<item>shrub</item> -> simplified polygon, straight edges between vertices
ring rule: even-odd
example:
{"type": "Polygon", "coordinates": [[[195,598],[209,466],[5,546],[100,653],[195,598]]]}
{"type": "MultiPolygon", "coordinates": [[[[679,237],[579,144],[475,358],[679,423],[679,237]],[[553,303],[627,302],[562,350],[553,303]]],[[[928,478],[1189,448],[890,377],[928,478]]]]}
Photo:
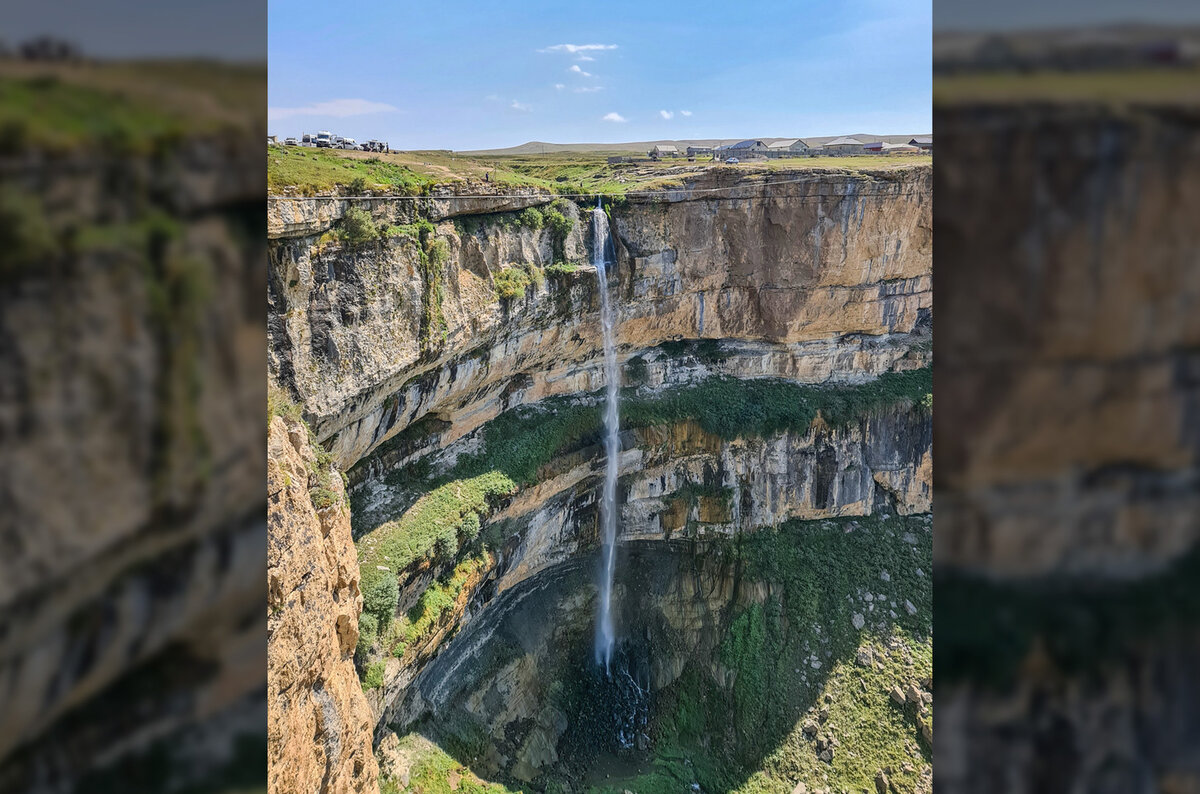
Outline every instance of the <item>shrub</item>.
{"type": "Polygon", "coordinates": [[[545,220],[542,212],[535,207],[529,207],[519,213],[518,218],[518,223],[522,226],[533,229],[541,229],[545,220]]]}
{"type": "Polygon", "coordinates": [[[268,389],[268,421],[275,416],[280,416],[292,421],[302,421],[302,407],[292,401],[286,392],[279,388],[272,385],[268,389]]]}
{"type": "Polygon", "coordinates": [[[426,249],[431,265],[438,267],[445,263],[448,257],[449,251],[448,243],[442,239],[433,239],[427,245],[426,249]]]}
{"type": "Polygon", "coordinates": [[[362,685],[364,690],[373,690],[381,687],[383,683],[383,678],[385,667],[385,662],[382,659],[369,665],[362,680],[362,685]]]}
{"type": "Polygon", "coordinates": [[[545,215],[545,221],[557,239],[564,240],[574,226],[574,222],[571,217],[563,214],[556,210],[550,210],[545,215]]]}
{"type": "Polygon", "coordinates": [[[374,577],[370,580],[364,575],[362,588],[364,604],[363,613],[375,616],[378,625],[387,625],[393,620],[398,601],[399,591],[397,578],[392,573],[385,573],[381,576],[374,577]]]}
{"type": "Polygon", "coordinates": [[[324,485],[319,485],[310,489],[310,497],[313,507],[318,511],[326,509],[339,502],[337,493],[324,485]]]}
{"type": "Polygon", "coordinates": [[[457,548],[457,536],[468,514],[486,512],[488,508],[516,491],[516,483],[500,471],[486,471],[478,474],[442,484],[423,496],[398,519],[379,526],[359,541],[364,597],[366,603],[367,592],[376,586],[375,580],[391,576],[375,567],[386,562],[396,570],[402,570],[415,560],[436,554],[440,548],[457,548]]]}
{"type": "Polygon", "coordinates": [[[418,229],[416,224],[399,224],[388,226],[382,233],[383,237],[389,239],[399,237],[406,237],[413,240],[418,240],[419,236],[418,229]]]}
{"type": "Polygon", "coordinates": [[[579,264],[559,261],[549,265],[544,269],[545,275],[554,278],[562,277],[577,272],[579,268],[579,264]]]}
{"type": "Polygon", "coordinates": [[[342,220],[342,229],[345,239],[351,243],[362,243],[378,237],[378,231],[368,212],[359,208],[353,207],[347,210],[342,220]]]}
{"type": "Polygon", "coordinates": [[[626,382],[631,385],[641,385],[646,379],[648,375],[648,366],[646,361],[643,356],[639,355],[629,359],[624,368],[624,374],[626,382]]]}
{"type": "Polygon", "coordinates": [[[536,289],[541,289],[544,285],[546,279],[543,269],[532,263],[526,263],[524,267],[531,280],[536,289]]]}
{"type": "Polygon", "coordinates": [[[481,522],[478,513],[470,512],[464,516],[461,527],[461,531],[463,535],[468,541],[472,541],[479,535],[481,528],[481,522]]]}
{"type": "Polygon", "coordinates": [[[364,658],[378,636],[378,620],[375,615],[365,612],[359,616],[359,636],[356,648],[356,653],[360,658],[364,658]]]}
{"type": "Polygon", "coordinates": [[[531,282],[529,275],[523,267],[509,266],[497,273],[495,277],[495,290],[498,298],[505,300],[511,300],[524,297],[527,288],[531,282]]]}
{"type": "Polygon", "coordinates": [[[366,192],[367,188],[367,184],[366,179],[360,175],[355,177],[347,184],[347,188],[349,195],[360,196],[366,192]]]}

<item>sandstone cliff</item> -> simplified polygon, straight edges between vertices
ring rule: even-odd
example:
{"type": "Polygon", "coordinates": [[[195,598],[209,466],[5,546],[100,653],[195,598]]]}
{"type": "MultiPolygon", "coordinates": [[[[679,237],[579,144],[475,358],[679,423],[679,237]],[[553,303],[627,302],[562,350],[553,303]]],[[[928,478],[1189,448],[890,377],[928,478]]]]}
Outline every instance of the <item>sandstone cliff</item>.
{"type": "MultiPolygon", "coordinates": [[[[437,224],[435,235],[448,246],[443,264],[424,267],[421,242],[409,234],[354,247],[321,242],[315,233],[278,240],[272,249],[269,332],[271,374],[301,402],[316,432],[346,469],[403,427],[430,413],[451,422],[458,436],[510,407],[554,395],[595,390],[601,383],[595,276],[589,269],[590,224],[572,204],[563,210],[575,223],[558,247],[549,230],[523,227],[501,217],[466,215],[437,224]],[[495,275],[508,264],[544,266],[561,260],[582,265],[577,272],[549,279],[518,300],[498,300],[494,287],[495,275]]],[[[744,348],[719,371],[738,377],[778,376],[808,382],[859,380],[885,371],[912,346],[905,338],[929,324],[931,305],[931,209],[928,168],[865,175],[782,172],[768,181],[716,174],[683,189],[630,199],[612,209],[619,264],[619,348],[623,361],[672,339],[738,339],[744,348]]],[[[414,218],[415,208],[389,205],[378,210],[381,223],[414,218]]]]}
{"type": "MultiPolygon", "coordinates": [[[[594,595],[590,562],[597,546],[597,494],[604,466],[597,391],[603,384],[598,310],[601,288],[613,295],[624,392],[618,490],[622,547],[646,546],[662,560],[628,574],[618,593],[628,594],[626,663],[655,670],[648,687],[667,703],[694,704],[701,693],[739,714],[754,700],[737,681],[765,676],[763,658],[747,658],[726,640],[735,626],[766,619],[795,696],[773,714],[772,739],[817,763],[833,734],[790,736],[786,730],[825,688],[842,686],[860,642],[894,648],[897,662],[878,681],[916,675],[912,660],[928,652],[927,515],[931,507],[931,208],[928,168],[873,173],[815,172],[752,174],[716,169],[690,184],[606,203],[614,250],[606,284],[597,280],[590,207],[534,193],[515,198],[273,201],[269,329],[271,378],[301,404],[321,447],[348,476],[362,587],[374,603],[357,657],[383,767],[404,786],[417,757],[391,733],[426,723],[432,736],[453,722],[484,771],[525,781],[565,774],[591,752],[577,741],[589,728],[578,702],[544,686],[559,679],[578,696],[581,678],[568,667],[584,655],[594,595]],[[908,573],[907,591],[871,586],[861,552],[842,562],[805,556],[787,573],[727,561],[728,550],[795,523],[778,555],[845,537],[902,558],[880,567],[908,573]],[[819,607],[803,592],[829,565],[865,578],[819,607]],[[353,243],[334,233],[353,210],[367,212],[376,232],[353,243]],[[884,522],[875,534],[860,531],[859,521],[884,522]],[[560,627],[535,639],[532,624],[560,627]],[[837,619],[840,629],[822,635],[822,621],[837,619]]],[[[899,779],[926,781],[931,714],[923,702],[910,713],[888,714],[899,779]]],[[[728,764],[755,766],[770,747],[712,725],[728,764]]]]}
{"type": "Polygon", "coordinates": [[[370,745],[373,721],[351,659],[358,639],[358,621],[362,605],[356,556],[350,533],[349,515],[340,478],[326,472],[329,495],[315,507],[309,481],[322,479],[304,424],[276,416],[270,422],[268,444],[269,543],[268,560],[269,617],[268,626],[269,792],[276,794],[333,794],[378,792],[378,767],[370,745]]]}

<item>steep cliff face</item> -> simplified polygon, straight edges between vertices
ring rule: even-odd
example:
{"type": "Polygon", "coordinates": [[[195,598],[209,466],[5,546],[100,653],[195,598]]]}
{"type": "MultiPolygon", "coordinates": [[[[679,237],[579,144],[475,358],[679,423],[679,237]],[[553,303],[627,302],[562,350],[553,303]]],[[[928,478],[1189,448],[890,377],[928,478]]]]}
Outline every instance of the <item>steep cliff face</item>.
{"type": "Polygon", "coordinates": [[[1200,787],[1194,750],[1200,742],[1193,660],[1200,645],[1200,611],[1192,594],[1200,563],[1200,378],[1199,270],[1194,266],[1200,239],[1194,208],[1200,183],[1200,116],[1194,101],[1161,104],[1140,94],[1133,101],[1067,102],[1065,91],[1052,102],[1005,101],[938,105],[939,260],[938,288],[954,332],[940,349],[938,520],[938,667],[944,681],[944,744],[938,744],[939,784],[950,792],[1073,790],[1184,791],[1200,787]]]}
{"type": "Polygon", "coordinates": [[[286,794],[296,792],[361,793],[378,792],[378,767],[370,745],[373,721],[351,659],[359,636],[358,624],[362,603],[357,562],[342,485],[336,474],[324,478],[327,493],[310,494],[310,481],[322,480],[306,427],[301,422],[277,416],[270,422],[268,442],[269,545],[268,556],[268,684],[269,768],[268,791],[286,794]]]}
{"type": "MultiPolygon", "coordinates": [[[[440,264],[423,265],[423,241],[411,233],[353,247],[321,242],[315,234],[280,239],[273,249],[270,334],[272,374],[303,403],[316,431],[346,469],[407,424],[433,412],[461,436],[512,405],[600,387],[596,278],[587,268],[590,226],[572,203],[561,209],[575,223],[559,242],[552,230],[521,226],[515,218],[465,216],[438,224],[433,234],[448,247],[440,264]],[[546,266],[556,261],[581,264],[580,270],[536,283],[523,299],[498,300],[494,287],[495,275],[508,264],[546,266]]],[[[661,196],[632,198],[612,209],[620,265],[618,342],[623,360],[674,339],[739,339],[743,348],[720,371],[736,376],[779,376],[807,382],[859,380],[885,371],[910,348],[904,338],[928,322],[931,307],[929,170],[913,169],[870,176],[781,172],[769,181],[716,175],[661,196]]],[[[382,224],[415,217],[415,202],[393,202],[376,210],[382,224]]]]}
{"type": "MultiPolygon", "coordinates": [[[[738,731],[710,724],[687,741],[713,741],[718,762],[701,777],[715,791],[778,754],[800,753],[805,772],[767,771],[773,787],[805,780],[858,784],[856,765],[830,775],[834,731],[788,732],[819,698],[854,684],[846,665],[873,642],[896,658],[881,666],[871,720],[891,720],[887,751],[861,750],[908,788],[926,785],[932,714],[922,696],[888,713],[888,687],[919,680],[928,651],[928,512],[931,507],[931,274],[929,169],[867,173],[711,171],[693,184],[606,203],[615,249],[605,284],[590,263],[595,248],[589,207],[540,194],[512,198],[279,201],[272,209],[270,351],[272,379],[298,401],[327,454],[348,474],[366,621],[356,658],[387,778],[407,787],[432,737],[475,765],[455,773],[582,786],[596,757],[585,736],[625,730],[583,703],[626,704],[631,691],[601,691],[583,670],[594,609],[593,555],[598,545],[597,494],[602,479],[600,289],[612,295],[623,390],[618,491],[620,540],[630,564],[616,591],[624,621],[623,665],[647,673],[646,698],[630,703],[642,726],[632,750],[645,756],[671,737],[669,723],[702,706],[739,715],[738,731]],[[795,692],[770,711],[774,744],[753,741],[745,727],[768,690],[795,692]],[[754,630],[774,639],[778,666],[728,643],[731,633],[754,630]],[[807,589],[832,566],[860,577],[827,602],[807,589]],[[366,217],[373,228],[354,245],[333,232],[366,217]],[[857,567],[873,548],[897,557],[869,571],[857,567]],[[871,583],[906,569],[907,593],[871,583]],[[750,554],[747,537],[779,539],[776,551],[750,554]],[[784,574],[761,561],[791,554],[805,548],[784,574]],[[835,557],[861,538],[865,545],[843,562],[820,559],[822,547],[835,557]],[[422,725],[423,740],[393,736],[422,725]]],[[[853,737],[858,729],[839,724],[838,736],[853,737]]]]}

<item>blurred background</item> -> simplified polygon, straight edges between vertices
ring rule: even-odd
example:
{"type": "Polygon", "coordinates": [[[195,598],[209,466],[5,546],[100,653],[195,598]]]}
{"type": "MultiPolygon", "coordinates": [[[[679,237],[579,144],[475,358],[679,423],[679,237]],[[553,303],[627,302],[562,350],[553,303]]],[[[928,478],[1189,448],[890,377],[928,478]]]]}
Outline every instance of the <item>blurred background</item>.
{"type": "MultiPolygon", "coordinates": [[[[265,236],[265,3],[166,4],[126,2],[51,2],[7,8],[0,43],[0,648],[0,792],[188,792],[265,790],[265,236]]],[[[1200,476],[1200,223],[1200,9],[1194,2],[939,3],[934,8],[937,356],[935,670],[942,725],[935,751],[936,785],[948,792],[1200,791],[1200,594],[1200,476]]]]}
{"type": "Polygon", "coordinates": [[[265,790],[265,238],[265,3],[49,2],[8,7],[0,40],[0,559],[0,792],[180,792],[265,790]]]}
{"type": "Polygon", "coordinates": [[[935,299],[937,306],[935,385],[935,670],[940,720],[934,766],[938,790],[949,792],[1200,792],[1200,682],[1193,671],[1200,654],[1200,312],[1200,7],[1193,3],[1103,3],[935,3],[935,299]]]}

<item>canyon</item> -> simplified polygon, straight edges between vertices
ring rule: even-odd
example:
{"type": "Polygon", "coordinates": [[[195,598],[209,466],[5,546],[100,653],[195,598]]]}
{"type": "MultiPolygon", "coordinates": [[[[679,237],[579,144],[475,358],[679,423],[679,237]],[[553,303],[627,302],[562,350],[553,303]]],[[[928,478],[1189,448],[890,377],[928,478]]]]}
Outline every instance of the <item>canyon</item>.
{"type": "Polygon", "coordinates": [[[268,351],[272,392],[269,703],[293,728],[272,734],[272,791],[655,791],[930,790],[932,747],[932,415],[931,168],[858,170],[712,168],[699,177],[600,201],[612,234],[612,260],[597,273],[590,198],[471,182],[441,185],[423,195],[364,198],[278,196],[269,201],[268,351]],[[615,648],[610,675],[600,674],[592,654],[601,541],[600,498],[607,463],[602,416],[606,376],[599,310],[604,289],[612,301],[621,404],[616,475],[615,648]]]}

